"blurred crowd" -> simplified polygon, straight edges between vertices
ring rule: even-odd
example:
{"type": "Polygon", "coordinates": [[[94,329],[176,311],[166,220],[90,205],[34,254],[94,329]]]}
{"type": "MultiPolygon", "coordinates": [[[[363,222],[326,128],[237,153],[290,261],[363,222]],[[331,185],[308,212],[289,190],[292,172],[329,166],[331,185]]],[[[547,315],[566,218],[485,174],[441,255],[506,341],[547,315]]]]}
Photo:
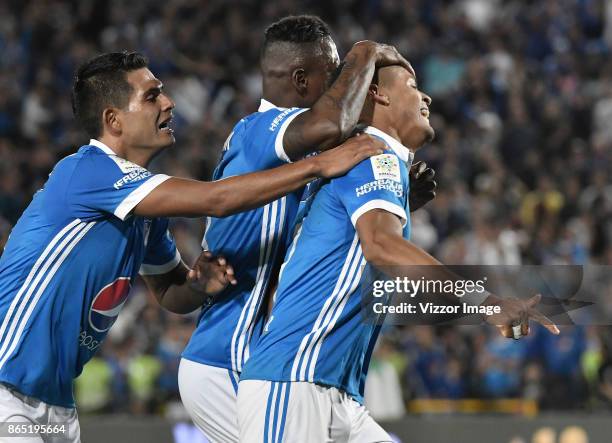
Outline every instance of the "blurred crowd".
{"type": "MultiPolygon", "coordinates": [[[[115,0],[5,0],[0,7],[0,247],[33,194],[43,184],[55,162],[88,141],[73,120],[70,101],[71,78],[78,64],[99,51],[138,50],[149,56],[150,66],[175,102],[177,145],[156,160],[153,169],[172,175],[208,179],[231,127],[243,116],[257,110],[261,89],[257,61],[264,28],[286,14],[317,13],[330,24],[342,58],[356,40],[369,39],[394,45],[413,63],[421,88],[433,98],[431,120],[437,139],[416,154],[437,170],[438,196],[430,205],[412,215],[414,241],[448,264],[612,264],[612,2],[603,0],[279,0],[270,3],[251,0],[180,0],[127,2],[115,0]]],[[[493,327],[448,328],[425,326],[387,329],[373,359],[367,399],[376,417],[401,416],[405,403],[414,398],[525,398],[537,401],[541,408],[612,409],[612,329],[603,327],[567,327],[558,338],[536,328],[529,339],[516,342],[499,338],[493,327]]],[[[81,412],[179,413],[176,374],[180,354],[190,335],[196,316],[181,317],[162,312],[139,285],[98,357],[91,361],[75,385],[81,412]]],[[[185,259],[196,257],[203,228],[199,220],[175,220],[172,229],[185,259]]]]}

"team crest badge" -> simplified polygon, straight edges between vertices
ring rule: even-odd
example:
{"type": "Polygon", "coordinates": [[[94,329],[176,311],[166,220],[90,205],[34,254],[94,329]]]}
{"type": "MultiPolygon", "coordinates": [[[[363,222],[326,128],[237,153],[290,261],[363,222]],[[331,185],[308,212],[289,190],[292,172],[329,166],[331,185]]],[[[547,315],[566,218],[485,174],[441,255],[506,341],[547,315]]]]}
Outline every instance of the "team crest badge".
{"type": "Polygon", "coordinates": [[[395,155],[389,154],[383,154],[371,157],[371,161],[375,180],[388,179],[401,182],[401,178],[399,160],[395,155]]]}

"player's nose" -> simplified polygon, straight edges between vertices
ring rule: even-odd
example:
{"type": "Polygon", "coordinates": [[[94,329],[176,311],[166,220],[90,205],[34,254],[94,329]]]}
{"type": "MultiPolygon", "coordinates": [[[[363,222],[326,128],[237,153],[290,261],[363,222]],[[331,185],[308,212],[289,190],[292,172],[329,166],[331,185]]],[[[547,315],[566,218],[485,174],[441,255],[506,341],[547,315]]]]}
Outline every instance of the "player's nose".
{"type": "Polygon", "coordinates": [[[162,102],[161,100],[162,106],[162,110],[164,111],[168,111],[174,109],[175,105],[174,101],[167,95],[166,94],[162,94],[162,102]]]}
{"type": "Polygon", "coordinates": [[[421,91],[422,100],[428,105],[426,106],[430,106],[432,102],[432,98],[425,93],[421,91]]]}

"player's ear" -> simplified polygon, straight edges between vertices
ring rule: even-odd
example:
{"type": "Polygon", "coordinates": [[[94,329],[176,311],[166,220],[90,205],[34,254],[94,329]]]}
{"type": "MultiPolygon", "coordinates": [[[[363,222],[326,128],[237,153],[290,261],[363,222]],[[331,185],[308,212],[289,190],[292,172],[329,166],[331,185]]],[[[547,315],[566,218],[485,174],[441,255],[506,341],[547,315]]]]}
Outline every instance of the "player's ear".
{"type": "Polygon", "coordinates": [[[390,102],[389,97],[383,93],[377,84],[372,83],[369,88],[368,95],[373,102],[380,105],[385,106],[389,106],[390,102]]]}
{"type": "Polygon", "coordinates": [[[103,112],[103,125],[111,134],[115,135],[119,135],[121,131],[121,122],[117,108],[106,108],[103,112]]]}
{"type": "Polygon", "coordinates": [[[305,96],[307,93],[308,83],[308,79],[305,72],[304,68],[296,68],[292,73],[292,83],[294,87],[300,96],[305,96]]]}

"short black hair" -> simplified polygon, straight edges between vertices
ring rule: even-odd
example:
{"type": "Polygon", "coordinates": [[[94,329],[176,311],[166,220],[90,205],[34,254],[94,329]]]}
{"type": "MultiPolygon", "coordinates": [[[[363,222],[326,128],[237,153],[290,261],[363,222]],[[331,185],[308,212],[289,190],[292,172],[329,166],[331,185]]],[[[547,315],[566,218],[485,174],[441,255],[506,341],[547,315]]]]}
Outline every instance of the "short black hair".
{"type": "Polygon", "coordinates": [[[98,138],[102,132],[102,113],[105,108],[110,107],[124,108],[128,104],[132,89],[126,78],[128,72],[147,67],[148,61],[141,53],[124,51],[120,52],[105,53],[92,58],[81,65],[77,70],[74,80],[72,95],[72,106],[75,117],[91,138],[98,138]]]}
{"type": "Polygon", "coordinates": [[[286,42],[299,44],[302,43],[312,43],[331,36],[330,30],[327,24],[320,18],[312,15],[299,15],[297,16],[287,16],[272,24],[265,30],[263,47],[264,49],[270,44],[276,42],[286,42]]]}

